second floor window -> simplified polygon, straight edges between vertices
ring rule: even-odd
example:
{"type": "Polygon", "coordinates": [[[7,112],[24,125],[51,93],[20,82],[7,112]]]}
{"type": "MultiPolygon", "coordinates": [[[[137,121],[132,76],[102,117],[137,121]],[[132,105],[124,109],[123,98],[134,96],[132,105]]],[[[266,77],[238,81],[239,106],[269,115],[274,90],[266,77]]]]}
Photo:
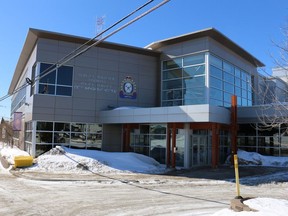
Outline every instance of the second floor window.
{"type": "Polygon", "coordinates": [[[52,64],[42,63],[40,63],[40,75],[38,91],[39,94],[59,95],[66,96],[72,96],[72,89],[73,71],[73,67],[69,66],[65,66],[57,67],[52,64]]]}

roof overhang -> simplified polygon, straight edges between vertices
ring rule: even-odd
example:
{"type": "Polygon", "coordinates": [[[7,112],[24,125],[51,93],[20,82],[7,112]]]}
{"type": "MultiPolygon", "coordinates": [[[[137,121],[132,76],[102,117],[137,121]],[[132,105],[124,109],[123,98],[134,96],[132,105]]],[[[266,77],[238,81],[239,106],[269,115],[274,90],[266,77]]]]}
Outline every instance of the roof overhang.
{"type": "Polygon", "coordinates": [[[153,50],[157,50],[164,46],[166,46],[182,42],[199,38],[208,37],[209,37],[222,44],[231,50],[239,55],[250,63],[256,67],[261,67],[265,66],[262,62],[253,56],[241,47],[224,35],[217,30],[213,28],[209,28],[202,30],[182,35],[151,43],[145,47],[153,50]]]}
{"type": "MultiPolygon", "coordinates": [[[[12,94],[18,82],[26,64],[29,59],[34,47],[37,42],[38,38],[57,40],[67,42],[76,43],[80,45],[87,43],[87,45],[90,45],[96,41],[94,40],[89,43],[86,42],[90,40],[90,38],[75,36],[53,32],[42,30],[30,28],[27,35],[26,40],[23,47],[17,64],[14,73],[8,92],[8,94],[12,94]]],[[[97,45],[98,47],[123,51],[135,53],[145,55],[158,57],[162,53],[144,48],[132,46],[115,43],[103,41],[97,45]]]]}

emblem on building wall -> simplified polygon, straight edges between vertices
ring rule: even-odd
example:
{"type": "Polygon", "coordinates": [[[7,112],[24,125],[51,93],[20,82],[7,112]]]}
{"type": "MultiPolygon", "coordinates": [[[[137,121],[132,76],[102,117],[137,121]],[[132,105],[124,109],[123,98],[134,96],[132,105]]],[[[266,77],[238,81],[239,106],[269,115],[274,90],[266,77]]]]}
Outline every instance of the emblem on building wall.
{"type": "Polygon", "coordinates": [[[137,95],[136,90],[136,85],[132,78],[132,77],[129,76],[125,76],[127,77],[121,82],[119,95],[120,97],[121,98],[136,99],[137,95]]]}

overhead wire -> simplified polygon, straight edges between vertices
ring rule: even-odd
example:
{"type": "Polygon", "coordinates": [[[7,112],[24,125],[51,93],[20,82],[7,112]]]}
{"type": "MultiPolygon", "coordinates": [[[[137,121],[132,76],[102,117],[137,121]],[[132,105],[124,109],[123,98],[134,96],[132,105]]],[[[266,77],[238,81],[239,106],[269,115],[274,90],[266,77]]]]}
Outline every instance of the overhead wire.
{"type": "Polygon", "coordinates": [[[118,21],[113,24],[109,27],[98,34],[65,56],[54,64],[49,67],[42,72],[33,79],[31,81],[31,79],[27,77],[26,79],[26,83],[16,89],[11,93],[4,96],[0,98],[0,102],[8,98],[23,89],[30,85],[32,85],[37,81],[46,76],[54,71],[58,68],[75,58],[81,55],[87,51],[91,48],[97,45],[111,36],[135,22],[165,4],[171,0],[164,0],[155,6],[123,25],[106,36],[98,40],[95,40],[99,37],[116,26],[142,9],[154,1],[155,0],[149,0],[149,1],[139,7],[118,21]],[[93,43],[91,42],[96,41],[93,43]],[[87,47],[85,46],[88,45],[87,47]]]}
{"type": "Polygon", "coordinates": [[[43,71],[39,75],[35,76],[34,80],[27,77],[26,79],[26,83],[21,86],[20,86],[17,88],[11,93],[4,96],[0,98],[0,102],[6,99],[20,91],[30,85],[33,85],[36,81],[49,74],[53,72],[56,68],[61,67],[58,65],[63,65],[65,60],[65,59],[69,58],[71,60],[70,56],[80,50],[88,44],[90,43],[108,31],[128,18],[154,1],[155,0],[149,0],[149,1],[139,7],[113,24],[109,27],[98,34],[71,52],[43,71]]]}

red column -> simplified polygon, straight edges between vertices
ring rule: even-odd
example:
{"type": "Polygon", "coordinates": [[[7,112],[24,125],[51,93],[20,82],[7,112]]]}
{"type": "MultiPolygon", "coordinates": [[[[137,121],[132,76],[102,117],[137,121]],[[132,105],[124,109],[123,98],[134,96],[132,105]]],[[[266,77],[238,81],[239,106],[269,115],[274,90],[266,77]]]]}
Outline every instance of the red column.
{"type": "Polygon", "coordinates": [[[211,158],[212,168],[217,168],[218,162],[218,150],[219,152],[218,146],[219,138],[218,140],[219,135],[218,132],[217,125],[218,124],[214,123],[212,125],[212,156],[211,158]]]}

